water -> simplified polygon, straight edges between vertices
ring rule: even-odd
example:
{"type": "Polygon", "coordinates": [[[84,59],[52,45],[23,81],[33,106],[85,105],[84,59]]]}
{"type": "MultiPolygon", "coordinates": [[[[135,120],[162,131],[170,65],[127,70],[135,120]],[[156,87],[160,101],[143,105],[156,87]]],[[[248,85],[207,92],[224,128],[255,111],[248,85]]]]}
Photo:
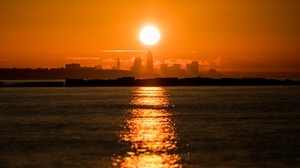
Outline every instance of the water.
{"type": "Polygon", "coordinates": [[[281,167],[299,167],[300,163],[300,105],[300,86],[256,86],[254,87],[120,87],[84,88],[0,88],[0,167],[120,167],[281,167]]]}

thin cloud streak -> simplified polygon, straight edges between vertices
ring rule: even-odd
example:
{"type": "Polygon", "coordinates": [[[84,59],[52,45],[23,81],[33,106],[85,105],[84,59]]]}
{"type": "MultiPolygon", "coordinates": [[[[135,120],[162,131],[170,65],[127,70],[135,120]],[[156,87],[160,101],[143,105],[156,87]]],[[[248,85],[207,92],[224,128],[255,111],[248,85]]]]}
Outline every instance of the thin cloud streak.
{"type": "Polygon", "coordinates": [[[117,62],[117,60],[110,58],[106,58],[108,59],[103,59],[102,62],[109,63],[113,63],[117,62]]]}
{"type": "Polygon", "coordinates": [[[100,60],[100,58],[98,57],[68,57],[67,60],[100,60]]]}
{"type": "Polygon", "coordinates": [[[107,53],[137,53],[146,52],[146,50],[103,50],[100,52],[107,53]]]}

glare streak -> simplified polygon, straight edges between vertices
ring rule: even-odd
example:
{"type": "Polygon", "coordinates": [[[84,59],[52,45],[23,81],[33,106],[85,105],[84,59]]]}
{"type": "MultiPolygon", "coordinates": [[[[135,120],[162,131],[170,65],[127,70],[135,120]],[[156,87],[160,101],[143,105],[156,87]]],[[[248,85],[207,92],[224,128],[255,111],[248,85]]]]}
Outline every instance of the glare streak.
{"type": "Polygon", "coordinates": [[[146,50],[103,50],[100,52],[109,53],[135,53],[146,52],[146,50]]]}
{"type": "Polygon", "coordinates": [[[171,117],[170,119],[171,113],[167,109],[161,107],[168,107],[169,103],[164,89],[157,87],[141,87],[134,92],[134,96],[131,103],[132,103],[133,107],[138,107],[130,110],[130,117],[126,120],[125,131],[120,133],[121,140],[130,143],[130,147],[125,154],[114,159],[114,166],[118,166],[123,168],[132,167],[148,167],[153,168],[159,167],[164,168],[181,167],[180,160],[181,160],[179,155],[175,153],[177,143],[177,139],[172,122],[171,117]],[[151,108],[139,108],[144,106],[151,106],[151,108]]]}

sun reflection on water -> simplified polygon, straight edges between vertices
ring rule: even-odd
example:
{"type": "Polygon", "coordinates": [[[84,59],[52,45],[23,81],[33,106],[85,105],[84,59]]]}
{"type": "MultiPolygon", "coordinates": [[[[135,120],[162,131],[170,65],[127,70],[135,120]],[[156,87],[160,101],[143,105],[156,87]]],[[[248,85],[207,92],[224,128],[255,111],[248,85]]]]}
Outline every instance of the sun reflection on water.
{"type": "Polygon", "coordinates": [[[182,167],[180,163],[180,156],[175,152],[176,150],[177,137],[174,131],[174,125],[171,119],[171,113],[166,109],[169,105],[168,98],[164,89],[160,87],[140,87],[135,91],[131,104],[135,107],[128,112],[130,112],[125,124],[124,131],[120,133],[121,141],[130,143],[130,147],[123,156],[114,157],[113,164],[115,166],[124,168],[131,167],[142,167],[153,168],[159,167],[163,168],[176,167],[182,167]]]}

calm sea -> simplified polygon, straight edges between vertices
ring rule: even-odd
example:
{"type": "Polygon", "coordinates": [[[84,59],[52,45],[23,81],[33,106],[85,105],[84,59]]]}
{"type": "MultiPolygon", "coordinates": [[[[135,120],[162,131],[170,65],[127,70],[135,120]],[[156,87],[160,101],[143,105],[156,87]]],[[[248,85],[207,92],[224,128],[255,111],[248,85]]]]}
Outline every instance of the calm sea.
{"type": "Polygon", "coordinates": [[[300,167],[300,86],[261,86],[247,87],[118,87],[70,88],[0,88],[0,167],[70,167],[74,168],[123,167],[220,167],[300,167]]]}

